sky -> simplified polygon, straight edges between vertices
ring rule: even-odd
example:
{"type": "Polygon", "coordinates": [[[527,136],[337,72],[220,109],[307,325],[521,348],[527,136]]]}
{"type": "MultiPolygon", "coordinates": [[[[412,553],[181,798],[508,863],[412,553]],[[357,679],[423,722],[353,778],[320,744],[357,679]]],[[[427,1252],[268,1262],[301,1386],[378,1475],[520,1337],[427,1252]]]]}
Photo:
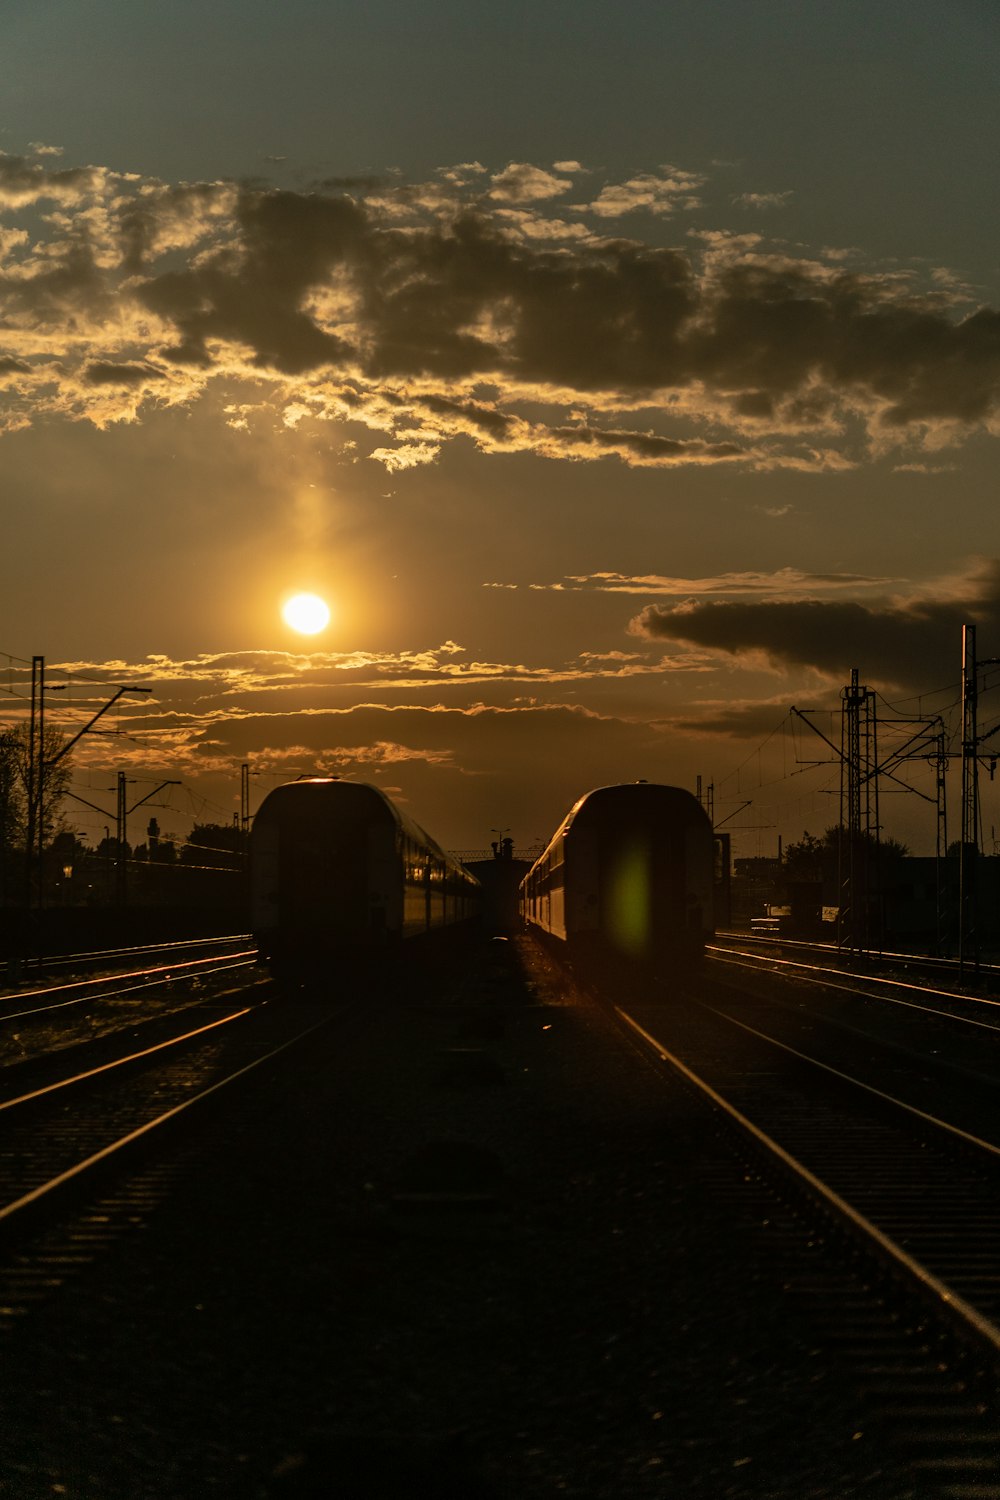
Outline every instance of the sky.
{"type": "MultiPolygon", "coordinates": [[[[219,0],[138,6],[128,0],[7,0],[0,70],[0,490],[6,547],[0,637],[0,719],[23,720],[31,657],[45,657],[48,722],[74,735],[123,684],[153,691],[124,697],[75,746],[68,823],[96,843],[114,812],[116,775],[127,773],[135,842],[151,809],[167,834],[240,813],[240,766],[249,765],[252,807],[278,781],[313,771],[375,781],[449,849],[482,850],[502,831],[522,850],[547,840],[572,800],[593,785],[642,778],[701,789],[738,855],[763,854],[839,821],[841,697],[855,667],[871,698],[880,756],[913,741],[922,750],[883,778],[878,813],[884,833],[933,854],[937,825],[928,736],[940,726],[949,752],[948,837],[958,837],[962,625],[976,625],[984,737],[1000,719],[1000,540],[995,522],[1000,421],[1000,267],[996,173],[1000,15],[990,1],[536,0],[486,9],[442,0],[219,0]],[[328,601],[330,625],[308,638],[284,624],[281,605],[300,590],[328,601]]],[[[982,846],[1000,850],[1000,803],[984,765],[982,846]]]]}

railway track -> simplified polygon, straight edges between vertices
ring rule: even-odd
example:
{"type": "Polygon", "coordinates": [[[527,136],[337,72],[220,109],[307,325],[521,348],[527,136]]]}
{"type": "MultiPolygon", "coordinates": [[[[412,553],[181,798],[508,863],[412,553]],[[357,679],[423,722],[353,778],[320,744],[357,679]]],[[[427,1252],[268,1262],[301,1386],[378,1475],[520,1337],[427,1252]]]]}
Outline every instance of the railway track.
{"type": "Polygon", "coordinates": [[[754,933],[718,932],[706,949],[713,958],[737,952],[745,957],[770,958],[776,966],[802,964],[806,967],[869,976],[899,976],[920,977],[929,984],[952,984],[972,993],[993,989],[1000,990],[1000,965],[992,962],[885,950],[855,951],[832,944],[754,933]]]}
{"type": "MultiPolygon", "coordinates": [[[[237,1105],[211,1113],[208,1099],[185,1114],[198,1131],[157,1126],[122,1171],[101,1179],[50,1229],[0,1254],[7,1317],[8,1421],[19,1428],[20,1458],[43,1492],[85,1493],[69,1473],[80,1450],[105,1494],[250,1493],[252,1474],[238,1471],[233,1455],[256,1454],[257,1428],[297,1443],[303,1412],[332,1409],[347,1423],[369,1412],[377,1448],[393,1433],[426,1430],[438,1409],[426,1396],[440,1381],[442,1424],[467,1419],[500,1472],[545,1476],[529,1493],[776,1496],[983,1497],[991,1493],[974,1463],[987,1422],[975,1360],[951,1354],[846,1255],[831,1257],[829,1220],[805,1232],[788,1187],[768,1188],[760,1161],[743,1166],[724,1143],[702,1150],[701,1111],[660,1105],[659,1080],[639,1067],[602,1010],[580,1008],[540,966],[525,989],[501,968],[447,999],[436,984],[416,999],[398,990],[354,1051],[352,1028],[312,1047],[304,1028],[328,1008],[295,999],[260,1011],[280,1035],[304,1034],[287,1067],[245,1074],[255,1101],[236,1079],[212,1096],[237,1105]],[[417,1222],[397,1170],[425,1136],[487,1141],[502,1169],[502,1225],[478,1228],[482,1210],[425,1205],[417,1222]],[[923,1465],[913,1490],[836,1487],[811,1449],[840,1420],[848,1447],[858,1402],[840,1399],[837,1372],[811,1386],[831,1347],[871,1385],[871,1423],[863,1422],[850,1472],[905,1476],[906,1463],[883,1463],[883,1434],[893,1421],[923,1465]],[[124,1393],[60,1365],[73,1342],[94,1351],[116,1349],[124,1393]],[[487,1038],[504,1077],[474,1084],[442,1075],[473,1038],[487,1038]],[[774,1348],[760,1324],[787,1317],[795,1358],[790,1382],[769,1379],[774,1348]],[[934,1471],[926,1463],[957,1453],[917,1439],[930,1411],[939,1430],[964,1428],[960,1470],[934,1471]],[[123,1433],[102,1434],[103,1414],[122,1413],[129,1473],[119,1489],[107,1481],[123,1433]],[[36,1320],[19,1313],[61,1280],[72,1283],[36,1320]],[[707,1357],[712,1389],[685,1405],[681,1396],[707,1357]],[[781,1428],[810,1454],[771,1462],[781,1428]],[[809,1467],[817,1483],[790,1489],[768,1481],[809,1467]],[[800,1373],[804,1394],[791,1420],[781,1400],[800,1373]],[[81,1275],[115,1236],[131,1236],[88,1277],[81,1275]],[[176,1195],[144,1236],[134,1234],[167,1195],[176,1195]],[[228,1429],[210,1474],[204,1458],[219,1442],[220,1409],[228,1429]],[[44,1430],[72,1412],[71,1439],[44,1430]],[[267,1134],[278,1136],[267,1172],[260,1169],[267,1134]],[[679,1141],[694,1149],[698,1167],[677,1159],[679,1141]],[[35,1347],[48,1351],[31,1383],[35,1347]],[[274,1344],[256,1331],[271,1316],[274,1344]],[[711,1229],[698,1219],[702,1187],[711,1229]],[[315,1301],[292,1283],[315,1286],[315,1301]]],[[[247,1040],[247,1052],[265,1050],[265,1027],[247,1040]]]]}
{"type": "Polygon", "coordinates": [[[256,962],[256,950],[245,936],[240,936],[114,950],[67,957],[67,971],[73,976],[53,982],[0,991],[0,1023],[75,1005],[95,997],[107,998],[137,992],[165,982],[224,974],[235,968],[248,968],[256,962]],[[99,971],[80,978],[80,969],[88,967],[99,971]]]}
{"type": "Polygon", "coordinates": [[[248,1084],[255,1072],[339,1017],[323,1006],[275,1007],[257,1004],[253,992],[234,992],[215,1008],[218,1013],[196,1026],[174,1025],[173,1034],[130,1051],[119,1044],[117,1054],[78,1070],[69,1069],[20,1091],[10,1087],[0,1102],[0,1332],[13,1324],[115,1238],[142,1223],[183,1167],[183,1152],[210,1109],[248,1084]]]}
{"type": "Polygon", "coordinates": [[[121,1031],[145,1030],[161,1019],[195,1009],[235,982],[268,988],[268,979],[255,971],[255,950],[230,946],[197,957],[171,956],[167,961],[130,967],[33,989],[13,995],[0,996],[0,1078],[10,1069],[36,1064],[43,1067],[49,1055],[92,1045],[121,1031]]]}
{"type": "Polygon", "coordinates": [[[21,989],[32,980],[60,974],[78,974],[93,970],[109,971],[117,967],[128,967],[144,960],[151,961],[158,957],[166,961],[182,955],[223,951],[233,947],[248,948],[251,944],[251,934],[239,933],[196,938],[186,938],[159,943],[126,945],[105,949],[77,951],[21,961],[18,983],[0,986],[0,993],[10,989],[21,989]]]}
{"type": "MultiPolygon", "coordinates": [[[[976,1038],[978,1073],[918,1054],[914,1034],[887,1036],[882,1007],[878,1027],[865,1026],[871,995],[834,991],[829,1015],[815,997],[770,975],[771,999],[759,977],[750,990],[706,981],[678,1004],[650,1005],[637,998],[614,1008],[619,1021],[649,1058],[678,1074],[705,1100],[746,1166],[747,1177],[774,1191],[777,1218],[790,1210],[811,1232],[814,1268],[804,1273],[800,1251],[790,1252],[786,1282],[830,1347],[849,1362],[879,1425],[912,1466],[918,1481],[914,1494],[977,1500],[1000,1493],[1000,1143],[968,1128],[969,1110],[950,1107],[956,1091],[984,1094],[970,1118],[983,1118],[1000,1081],[1000,1032],[976,1038]],[[939,1103],[937,1113],[921,1107],[929,1088],[939,1103]]],[[[947,1053],[946,1031],[965,1022],[929,1004],[940,1054],[947,1053]]]]}

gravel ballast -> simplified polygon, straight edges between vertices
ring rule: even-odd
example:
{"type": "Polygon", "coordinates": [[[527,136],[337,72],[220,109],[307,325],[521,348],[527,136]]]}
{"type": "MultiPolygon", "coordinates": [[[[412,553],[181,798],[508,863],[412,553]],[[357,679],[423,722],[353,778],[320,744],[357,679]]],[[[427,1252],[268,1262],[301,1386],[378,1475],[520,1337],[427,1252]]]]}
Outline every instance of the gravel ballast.
{"type": "MultiPolygon", "coordinates": [[[[429,967],[409,959],[358,1018],[356,1001],[208,1120],[178,1182],[142,1228],[120,1239],[17,1327],[3,1352],[2,1495],[24,1500],[61,1494],[85,1500],[263,1500],[267,1497],[547,1497],[837,1500],[856,1495],[901,1500],[913,1493],[888,1462],[829,1352],[817,1343],[784,1285],[766,1198],[731,1155],[710,1114],[681,1083],[644,1061],[599,1006],[569,986],[543,951],[524,939],[477,941],[429,967]]],[[[331,1001],[292,999],[303,1016],[331,1001]]]]}

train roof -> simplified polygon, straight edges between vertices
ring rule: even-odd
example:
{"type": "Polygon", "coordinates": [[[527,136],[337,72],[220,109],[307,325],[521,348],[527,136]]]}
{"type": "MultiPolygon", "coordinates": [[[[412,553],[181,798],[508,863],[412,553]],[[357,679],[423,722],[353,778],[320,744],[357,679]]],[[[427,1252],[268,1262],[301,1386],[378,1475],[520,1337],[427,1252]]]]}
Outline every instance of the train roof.
{"type": "Polygon", "coordinates": [[[677,807],[708,820],[708,816],[694,794],[686,789],[671,785],[644,781],[609,784],[591,789],[576,800],[552,836],[537,863],[545,859],[554,845],[568,834],[574,822],[592,812],[598,815],[615,806],[637,800],[653,804],[671,802],[677,807]]]}
{"type": "Polygon", "coordinates": [[[700,808],[700,804],[694,794],[686,789],[672,785],[639,780],[633,782],[609,784],[593,788],[576,800],[560,827],[566,831],[575,819],[585,812],[596,807],[600,804],[642,799],[652,802],[673,802],[678,805],[700,808]]]}
{"type": "MultiPolygon", "coordinates": [[[[272,789],[263,800],[254,821],[267,809],[271,812],[291,795],[300,796],[307,788],[313,797],[319,789],[323,789],[325,801],[335,803],[343,798],[339,796],[337,788],[350,789],[351,800],[356,800],[355,794],[360,791],[372,800],[373,808],[377,807],[393,821],[402,833],[416,843],[428,849],[450,865],[465,868],[459,861],[442,849],[435,839],[414,820],[401,810],[386,793],[373,784],[332,777],[301,777],[293,781],[283,783],[272,789]]],[[[471,872],[466,872],[470,880],[477,880],[471,872]]]]}

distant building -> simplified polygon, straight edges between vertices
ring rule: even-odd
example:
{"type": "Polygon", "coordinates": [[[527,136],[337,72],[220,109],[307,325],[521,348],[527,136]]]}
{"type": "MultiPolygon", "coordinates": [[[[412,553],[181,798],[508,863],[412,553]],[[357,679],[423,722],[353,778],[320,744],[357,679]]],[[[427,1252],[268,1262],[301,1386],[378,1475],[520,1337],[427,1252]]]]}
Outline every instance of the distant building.
{"type": "Polygon", "coordinates": [[[464,857],[463,862],[467,869],[479,879],[483,889],[483,920],[485,928],[501,933],[515,930],[518,924],[518,887],[531,866],[531,860],[514,858],[513,842],[509,837],[491,844],[493,858],[464,857]]]}
{"type": "Polygon", "coordinates": [[[771,916],[771,907],[779,903],[779,891],[782,874],[782,862],[777,857],[734,858],[730,883],[730,914],[732,927],[737,930],[750,930],[751,919],[771,916]]]}

